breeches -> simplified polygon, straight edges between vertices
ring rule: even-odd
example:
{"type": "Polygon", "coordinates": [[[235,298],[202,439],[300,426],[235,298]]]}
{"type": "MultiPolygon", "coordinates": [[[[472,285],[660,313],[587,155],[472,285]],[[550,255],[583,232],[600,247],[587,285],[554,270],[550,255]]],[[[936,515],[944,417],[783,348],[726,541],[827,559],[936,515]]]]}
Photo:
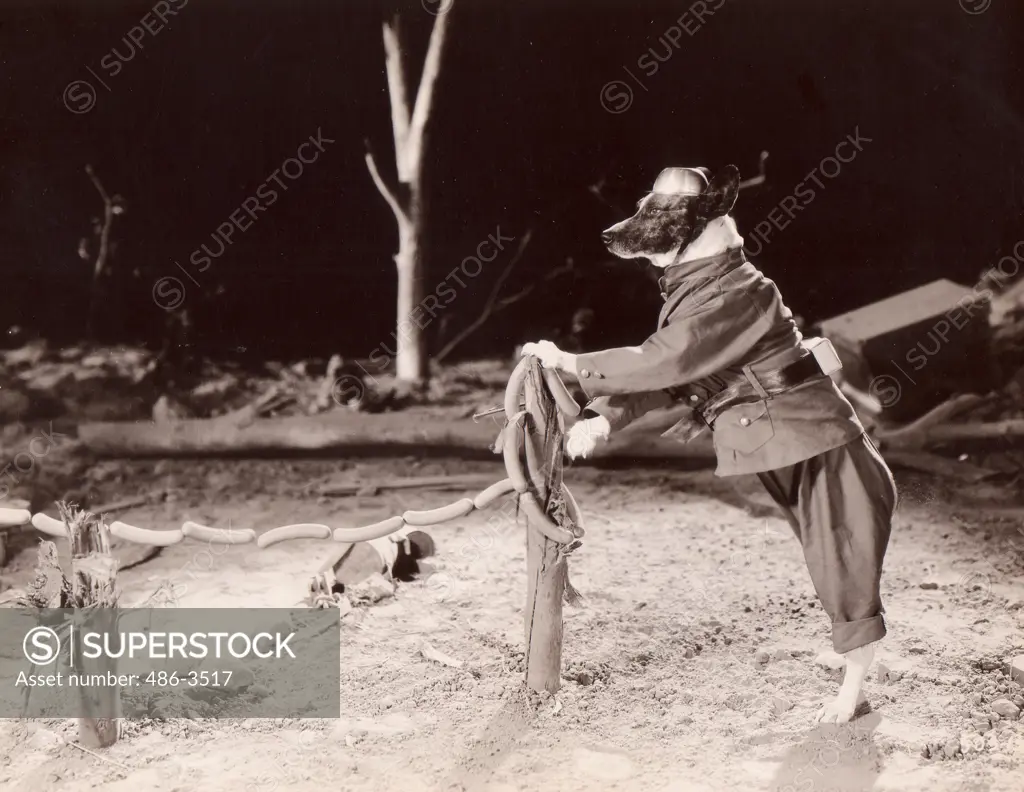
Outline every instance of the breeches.
{"type": "Polygon", "coordinates": [[[801,544],[812,582],[823,608],[832,621],[832,637],[835,652],[844,653],[882,638],[886,633],[879,588],[882,567],[897,502],[897,493],[892,474],[869,438],[866,434],[849,443],[788,467],[757,474],[767,491],[785,514],[801,544]]]}

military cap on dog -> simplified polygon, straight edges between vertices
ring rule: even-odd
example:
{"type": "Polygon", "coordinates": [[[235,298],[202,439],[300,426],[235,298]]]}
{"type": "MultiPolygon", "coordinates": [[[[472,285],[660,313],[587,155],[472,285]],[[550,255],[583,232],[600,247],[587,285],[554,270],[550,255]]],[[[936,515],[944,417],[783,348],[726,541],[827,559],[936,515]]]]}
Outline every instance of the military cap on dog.
{"type": "Polygon", "coordinates": [[[652,189],[653,193],[661,195],[701,195],[709,185],[706,169],[673,167],[664,169],[658,176],[652,189]]]}

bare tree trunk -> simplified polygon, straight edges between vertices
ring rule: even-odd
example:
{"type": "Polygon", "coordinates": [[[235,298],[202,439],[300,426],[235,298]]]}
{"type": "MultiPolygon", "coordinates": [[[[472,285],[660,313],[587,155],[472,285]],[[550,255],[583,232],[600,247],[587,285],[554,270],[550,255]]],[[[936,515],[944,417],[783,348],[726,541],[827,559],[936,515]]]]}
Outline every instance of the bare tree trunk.
{"type": "Polygon", "coordinates": [[[396,364],[396,373],[399,380],[413,382],[423,382],[428,375],[427,356],[427,337],[417,321],[422,319],[415,312],[417,307],[421,305],[426,295],[423,252],[423,221],[418,207],[414,207],[408,222],[400,223],[399,250],[395,257],[398,279],[397,320],[396,343],[397,347],[396,364]]]}
{"type": "Polygon", "coordinates": [[[382,26],[395,148],[397,187],[389,186],[379,172],[372,151],[366,153],[366,163],[375,185],[392,210],[398,226],[399,248],[395,258],[398,281],[396,336],[396,371],[398,380],[417,383],[425,381],[428,375],[427,346],[420,306],[426,295],[425,278],[424,237],[426,217],[422,184],[424,139],[433,101],[434,86],[439,73],[451,3],[447,10],[436,16],[414,104],[410,102],[405,75],[404,58],[408,48],[404,45],[398,15],[382,26]]]}

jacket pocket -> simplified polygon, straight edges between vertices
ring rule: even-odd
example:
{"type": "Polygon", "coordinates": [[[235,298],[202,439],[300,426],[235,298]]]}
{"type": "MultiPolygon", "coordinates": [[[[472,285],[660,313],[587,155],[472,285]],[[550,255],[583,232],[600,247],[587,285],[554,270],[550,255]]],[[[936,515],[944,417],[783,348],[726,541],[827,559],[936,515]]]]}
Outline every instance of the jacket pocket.
{"type": "Polygon", "coordinates": [[[774,428],[767,401],[761,401],[753,403],[737,405],[724,411],[714,423],[714,433],[716,444],[742,454],[750,454],[763,446],[775,436],[774,428]]]}

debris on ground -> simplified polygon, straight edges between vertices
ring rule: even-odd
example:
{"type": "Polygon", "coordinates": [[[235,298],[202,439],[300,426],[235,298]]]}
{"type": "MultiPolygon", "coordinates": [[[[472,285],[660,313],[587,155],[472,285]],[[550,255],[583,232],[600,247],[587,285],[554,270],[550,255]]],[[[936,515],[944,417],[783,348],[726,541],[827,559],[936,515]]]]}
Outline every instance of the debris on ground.
{"type": "Polygon", "coordinates": [[[463,661],[454,658],[436,649],[428,642],[424,642],[419,651],[423,658],[443,665],[455,668],[460,668],[464,665],[463,661]]]}
{"type": "Polygon", "coordinates": [[[395,593],[395,584],[383,575],[375,573],[364,580],[347,587],[345,592],[353,604],[361,603],[372,604],[393,597],[395,593]]]}
{"type": "Polygon", "coordinates": [[[833,342],[843,366],[836,378],[885,455],[896,465],[967,483],[1002,477],[1009,481],[1024,478],[1024,277],[1011,277],[989,270],[973,288],[941,279],[820,322],[816,330],[833,342]]]}
{"type": "Polygon", "coordinates": [[[491,404],[503,391],[509,373],[503,361],[438,368],[428,388],[407,387],[397,383],[393,374],[372,361],[334,355],[328,360],[314,358],[292,362],[270,361],[262,364],[201,360],[184,371],[165,371],[157,353],[143,348],[124,346],[76,346],[57,348],[38,338],[14,349],[0,349],[0,423],[29,422],[64,416],[83,421],[117,421],[150,420],[169,422],[186,418],[215,418],[238,411],[272,394],[277,398],[270,414],[278,416],[315,414],[340,409],[364,412],[388,412],[419,404],[491,404]]]}
{"type": "Polygon", "coordinates": [[[843,365],[841,376],[860,396],[861,406],[875,411],[880,420],[891,423],[904,423],[918,418],[955,394],[970,391],[980,385],[986,392],[996,384],[994,361],[988,353],[994,328],[990,324],[990,305],[969,287],[942,278],[820,322],[821,333],[831,341],[843,365]]]}
{"type": "Polygon", "coordinates": [[[1013,667],[993,659],[984,659],[977,663],[977,668],[966,685],[964,703],[959,713],[959,729],[958,734],[927,742],[921,749],[922,758],[936,760],[971,759],[985,753],[999,765],[1005,755],[1011,756],[1024,749],[1024,721],[1021,716],[1024,709],[1024,687],[1007,672],[1013,667]]]}

